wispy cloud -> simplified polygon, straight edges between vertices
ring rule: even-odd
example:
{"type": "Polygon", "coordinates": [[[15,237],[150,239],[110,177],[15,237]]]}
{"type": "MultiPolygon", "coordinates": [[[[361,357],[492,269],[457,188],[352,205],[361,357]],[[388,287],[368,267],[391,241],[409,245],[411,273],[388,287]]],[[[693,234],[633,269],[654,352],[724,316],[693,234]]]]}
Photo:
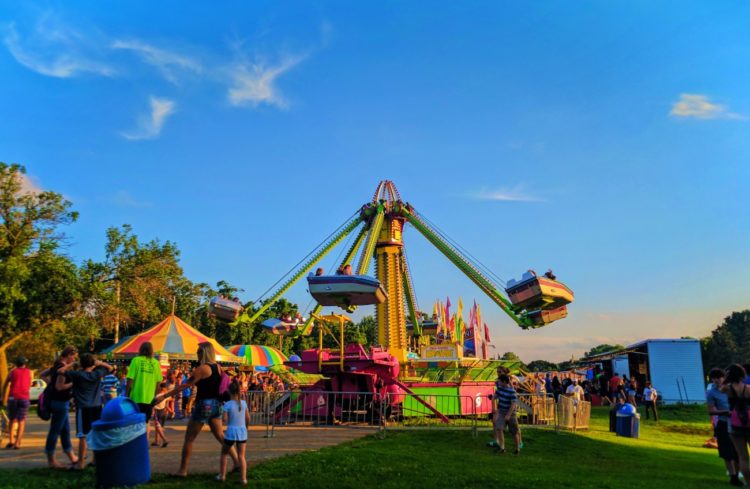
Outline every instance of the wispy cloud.
{"type": "Polygon", "coordinates": [[[472,194],[473,198],[480,200],[495,201],[537,202],[545,202],[544,199],[527,192],[522,184],[519,184],[512,187],[505,187],[494,189],[490,189],[484,188],[479,191],[472,194]]]}
{"type": "Polygon", "coordinates": [[[153,66],[169,81],[173,83],[177,83],[179,71],[189,71],[198,74],[203,71],[203,67],[200,62],[190,57],[160,48],[154,46],[138,40],[131,39],[129,40],[115,40],[111,46],[114,49],[131,51],[137,55],[146,63],[153,66]]]}
{"type": "Polygon", "coordinates": [[[20,194],[36,194],[42,192],[43,190],[35,177],[19,172],[17,175],[20,182],[20,194]]]}
{"type": "Polygon", "coordinates": [[[117,205],[122,207],[139,208],[144,208],[149,207],[152,205],[150,202],[138,200],[131,193],[126,190],[121,190],[112,195],[111,202],[117,205]]]}
{"type": "Polygon", "coordinates": [[[289,104],[280,92],[276,84],[278,78],[304,60],[304,56],[288,57],[276,66],[268,66],[263,63],[239,62],[230,67],[229,74],[232,84],[228,91],[227,95],[230,103],[235,106],[249,106],[256,107],[262,104],[274,106],[281,108],[287,108],[289,104]]]}
{"type": "Polygon", "coordinates": [[[101,60],[93,43],[82,35],[64,25],[50,16],[44,16],[35,26],[32,32],[27,36],[23,38],[19,34],[14,24],[9,24],[3,37],[3,43],[10,53],[20,64],[37,73],[47,76],[61,78],[69,78],[85,74],[90,74],[110,77],[116,75],[116,70],[101,60]]]}
{"type": "Polygon", "coordinates": [[[152,96],[150,98],[150,113],[139,117],[136,129],[130,132],[122,132],[121,135],[127,139],[131,140],[152,139],[156,138],[160,133],[167,117],[174,113],[175,107],[174,101],[159,98],[152,96]]]}
{"type": "Polygon", "coordinates": [[[687,118],[710,119],[747,119],[741,114],[731,112],[726,106],[714,103],[710,101],[708,96],[700,94],[692,94],[684,93],[680,95],[679,100],[674,103],[670,113],[672,117],[687,118]]]}

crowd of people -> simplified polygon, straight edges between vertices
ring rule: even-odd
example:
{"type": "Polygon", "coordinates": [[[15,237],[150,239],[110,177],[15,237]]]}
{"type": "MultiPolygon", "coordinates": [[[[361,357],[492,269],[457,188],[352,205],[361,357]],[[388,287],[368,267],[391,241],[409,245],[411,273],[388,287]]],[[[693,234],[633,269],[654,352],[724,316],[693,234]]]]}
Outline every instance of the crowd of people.
{"type": "Polygon", "coordinates": [[[641,384],[634,378],[628,379],[627,375],[620,376],[616,373],[609,377],[599,370],[591,380],[582,375],[570,372],[537,374],[533,377],[532,382],[534,393],[542,395],[552,394],[557,402],[562,395],[573,397],[577,401],[587,401],[591,402],[597,399],[598,403],[615,407],[620,404],[629,403],[635,406],[641,406],[645,409],[646,419],[658,420],[657,405],[658,393],[650,381],[646,381],[641,384]]]}
{"type": "MultiPolygon", "coordinates": [[[[152,447],[167,447],[170,442],[164,429],[169,420],[188,419],[178,476],[186,476],[193,444],[204,425],[208,424],[213,435],[222,446],[219,479],[224,481],[229,457],[240,474],[242,484],[246,482],[245,446],[251,411],[260,409],[259,398],[266,393],[284,391],[298,387],[273,372],[251,372],[232,367],[224,369],[217,362],[213,345],[207,342],[199,344],[197,365],[193,368],[187,363],[173,364],[165,372],[156,358],[151,343],[145,342],[129,364],[116,367],[100,360],[88,353],[80,355],[75,347],[66,347],[51,367],[38,374],[48,385],[40,401],[49,415],[49,427],[45,448],[49,467],[82,470],[86,467],[87,451],[86,438],[108,402],[120,396],[129,397],[146,417],[146,435],[150,441],[153,432],[152,447]],[[70,464],[63,464],[57,459],[56,450],[58,442],[70,464]],[[71,431],[69,415],[72,406],[75,413],[75,432],[71,431]],[[72,432],[78,440],[78,451],[73,450],[72,432]]],[[[20,449],[30,402],[29,394],[32,375],[25,358],[19,357],[5,384],[8,410],[10,439],[6,448],[20,449]]]]}

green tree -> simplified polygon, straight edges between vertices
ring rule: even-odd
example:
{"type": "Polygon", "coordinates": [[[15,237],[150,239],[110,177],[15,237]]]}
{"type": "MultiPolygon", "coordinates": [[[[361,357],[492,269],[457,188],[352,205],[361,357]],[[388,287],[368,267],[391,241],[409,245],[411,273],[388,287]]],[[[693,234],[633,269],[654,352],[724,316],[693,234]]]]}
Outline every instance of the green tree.
{"type": "Polygon", "coordinates": [[[24,167],[16,164],[9,165],[0,162],[0,386],[7,374],[7,349],[24,335],[49,325],[50,320],[59,320],[75,305],[68,293],[74,296],[77,282],[75,268],[70,261],[55,252],[64,238],[58,227],[74,222],[79,215],[70,209],[72,204],[59,193],[29,189],[24,167]],[[49,287],[56,283],[60,288],[49,287]]]}
{"type": "Polygon", "coordinates": [[[558,370],[558,364],[544,360],[533,360],[528,365],[528,370],[531,372],[539,372],[554,371],[558,370]]]}
{"type": "Polygon", "coordinates": [[[723,323],[713,330],[711,336],[702,340],[704,367],[707,371],[714,367],[722,368],[734,363],[745,363],[750,361],[750,309],[739,312],[735,312],[724,318],[723,323]]]}
{"type": "Polygon", "coordinates": [[[191,318],[199,308],[203,290],[184,277],[179,261],[180,252],[175,244],[169,241],[163,243],[155,239],[143,244],[134,233],[131,226],[126,224],[119,228],[111,227],[106,232],[105,258],[103,262],[86,261],[82,273],[87,277],[93,289],[92,306],[98,319],[107,330],[115,330],[115,337],[120,337],[119,331],[121,327],[128,332],[137,333],[161,320],[170,313],[179,295],[180,300],[178,310],[191,318]]]}
{"type": "Polygon", "coordinates": [[[513,352],[505,352],[500,358],[500,360],[507,361],[517,362],[519,363],[519,367],[525,370],[528,370],[528,368],[522,361],[518,356],[518,355],[513,352]]]}
{"type": "Polygon", "coordinates": [[[612,345],[608,344],[601,344],[594,347],[590,350],[583,356],[588,357],[597,355],[603,353],[624,349],[624,346],[619,344],[612,345]]]}

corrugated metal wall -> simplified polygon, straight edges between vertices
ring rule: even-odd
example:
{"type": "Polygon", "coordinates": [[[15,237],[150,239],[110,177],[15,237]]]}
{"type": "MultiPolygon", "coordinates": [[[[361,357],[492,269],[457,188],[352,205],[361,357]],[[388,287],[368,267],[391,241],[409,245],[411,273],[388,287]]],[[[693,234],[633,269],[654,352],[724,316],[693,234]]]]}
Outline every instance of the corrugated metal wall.
{"type": "Polygon", "coordinates": [[[698,341],[677,341],[673,342],[660,341],[647,343],[648,349],[650,377],[654,387],[661,395],[664,402],[669,403],[681,402],[698,403],[705,403],[705,388],[700,346],[698,341]]]}

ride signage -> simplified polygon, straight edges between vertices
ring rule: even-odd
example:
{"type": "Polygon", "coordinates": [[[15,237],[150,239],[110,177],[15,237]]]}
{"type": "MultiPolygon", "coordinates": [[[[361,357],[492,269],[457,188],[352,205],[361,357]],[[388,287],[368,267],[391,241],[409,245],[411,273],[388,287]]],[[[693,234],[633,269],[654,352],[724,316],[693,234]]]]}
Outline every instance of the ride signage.
{"type": "Polygon", "coordinates": [[[459,348],[457,344],[441,344],[439,345],[432,345],[424,346],[422,350],[422,359],[430,361],[459,360],[459,348]]]}

